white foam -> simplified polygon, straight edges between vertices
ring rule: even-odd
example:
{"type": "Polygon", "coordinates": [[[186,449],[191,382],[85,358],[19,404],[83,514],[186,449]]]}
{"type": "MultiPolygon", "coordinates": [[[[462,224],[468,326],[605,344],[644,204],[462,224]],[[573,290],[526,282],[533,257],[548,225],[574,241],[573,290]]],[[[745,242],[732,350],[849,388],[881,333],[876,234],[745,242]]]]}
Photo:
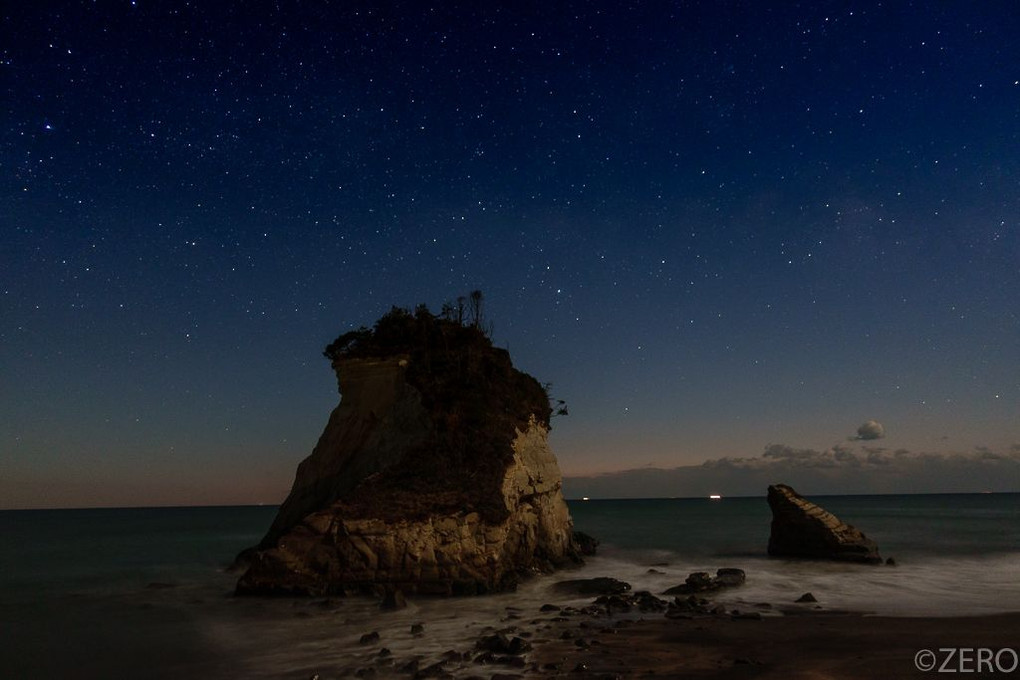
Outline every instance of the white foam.
{"type": "MultiPolygon", "coordinates": [[[[817,605],[794,605],[794,599],[810,591],[824,610],[848,610],[885,615],[978,615],[1020,610],[1020,580],[1016,579],[1016,555],[981,558],[938,558],[892,567],[755,558],[688,558],[662,551],[621,551],[608,548],[601,556],[589,559],[585,567],[527,581],[517,592],[491,596],[446,599],[412,598],[407,609],[383,613],[373,598],[341,598],[324,605],[322,600],[230,598],[220,595],[187,605],[180,590],[172,589],[157,595],[190,610],[207,642],[229,660],[230,673],[251,678],[306,678],[318,673],[323,680],[352,673],[359,668],[374,666],[380,677],[407,677],[394,669],[413,657],[420,657],[421,668],[439,660],[445,651],[472,652],[475,641],[486,633],[516,625],[536,632],[555,615],[539,612],[542,604],[585,606],[594,598],[571,598],[553,590],[559,580],[608,576],[629,582],[635,590],[647,590],[657,595],[682,582],[691,571],[713,571],[724,566],[745,569],[748,581],[741,587],[721,591],[710,599],[729,608],[748,609],[766,601],[776,610],[791,606],[812,609],[817,605]],[[395,662],[391,667],[376,665],[380,648],[388,647],[395,662]],[[378,643],[360,644],[362,634],[379,632],[378,643]],[[410,626],[424,624],[424,635],[413,636],[410,626]]],[[[470,664],[446,666],[455,677],[478,674],[478,666],[470,664]]]]}
{"type": "Polygon", "coordinates": [[[746,570],[747,580],[743,587],[721,592],[712,599],[724,604],[744,605],[767,602],[775,606],[786,606],[806,592],[811,592],[823,609],[841,609],[891,616],[950,616],[991,614],[1020,611],[1020,555],[1002,554],[984,557],[927,558],[916,562],[900,562],[896,566],[847,564],[834,562],[773,559],[762,557],[730,558],[699,558],[696,562],[676,555],[664,560],[669,565],[655,567],[661,574],[648,574],[648,568],[654,563],[642,555],[609,549],[604,557],[594,558],[586,569],[596,569],[631,583],[635,589],[645,589],[657,594],[669,587],[683,582],[687,574],[694,571],[713,571],[723,567],[737,567],[746,570]]]}

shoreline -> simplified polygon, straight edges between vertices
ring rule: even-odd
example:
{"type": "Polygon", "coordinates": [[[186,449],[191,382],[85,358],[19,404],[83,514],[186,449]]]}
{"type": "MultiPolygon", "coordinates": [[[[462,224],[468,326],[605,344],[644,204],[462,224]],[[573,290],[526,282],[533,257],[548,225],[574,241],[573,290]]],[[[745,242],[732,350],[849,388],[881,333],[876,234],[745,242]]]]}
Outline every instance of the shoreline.
{"type": "MultiPolygon", "coordinates": [[[[106,602],[104,608],[64,609],[74,601],[54,601],[20,633],[29,646],[9,647],[15,676],[105,678],[143,674],[156,678],[203,677],[212,680],[242,677],[288,680],[359,678],[444,678],[448,680],[512,680],[516,678],[562,678],[570,680],[607,680],[611,678],[775,678],[849,680],[925,677],[914,665],[915,654],[924,649],[934,650],[939,664],[946,659],[940,648],[980,648],[1020,653],[1020,611],[966,616],[877,616],[858,611],[814,608],[820,605],[740,605],[740,614],[702,599],[697,611],[681,610],[675,600],[668,610],[643,609],[665,601],[643,592],[615,596],[608,614],[604,598],[546,591],[520,599],[511,594],[474,598],[410,598],[406,608],[383,612],[376,597],[240,599],[212,588],[201,593],[178,586],[145,588],[139,597],[106,602]],[[188,632],[185,645],[167,646],[167,639],[181,640],[182,631],[188,632]],[[61,645],[64,654],[47,658],[44,651],[61,645]],[[132,621],[132,633],[125,638],[119,622],[132,621]],[[257,644],[222,644],[252,636],[257,644]],[[629,611],[620,605],[622,599],[632,603],[629,611]],[[212,604],[212,617],[202,614],[212,604]]],[[[1013,657],[1005,656],[999,676],[1020,677],[1020,668],[1009,670],[1013,657]]],[[[973,652],[963,668],[977,670],[973,652]]]]}
{"type": "MultiPolygon", "coordinates": [[[[365,652],[348,659],[338,677],[437,678],[483,680],[512,680],[516,678],[561,678],[583,680],[646,678],[788,679],[813,680],[875,680],[893,678],[919,678],[939,672],[984,673],[1020,677],[1020,611],[977,615],[937,616],[909,616],[871,615],[864,612],[792,606],[773,607],[761,604],[729,611],[702,599],[700,608],[689,612],[675,602],[666,609],[654,609],[657,598],[646,592],[577,600],[552,597],[543,605],[506,606],[496,625],[486,625],[444,652],[427,653],[423,647],[389,651],[383,641],[395,638],[394,629],[379,628],[365,652]],[[625,599],[631,608],[619,607],[625,599]]],[[[424,618],[418,632],[427,648],[434,640],[429,619],[424,618]]],[[[324,673],[322,680],[335,677],[324,673]]]]}
{"type": "Polygon", "coordinates": [[[522,677],[719,678],[782,678],[867,680],[893,678],[919,678],[934,672],[944,663],[957,672],[975,672],[978,667],[975,651],[968,658],[952,656],[941,648],[1007,650],[998,662],[1003,671],[1020,674],[1020,669],[1009,670],[1020,648],[1020,612],[964,617],[911,617],[871,616],[850,612],[808,612],[801,614],[745,619],[726,616],[709,616],[687,619],[645,619],[614,625],[563,628],[577,633],[574,639],[537,642],[531,659],[537,669],[522,677]],[[926,672],[915,667],[915,656],[923,650],[931,650],[936,667],[926,672]]]}

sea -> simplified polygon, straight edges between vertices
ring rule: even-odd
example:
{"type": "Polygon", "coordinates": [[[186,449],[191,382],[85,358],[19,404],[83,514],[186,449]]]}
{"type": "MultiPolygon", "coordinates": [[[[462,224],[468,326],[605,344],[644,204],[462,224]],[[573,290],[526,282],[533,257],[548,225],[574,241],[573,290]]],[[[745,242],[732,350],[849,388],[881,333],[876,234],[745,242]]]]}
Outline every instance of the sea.
{"type": "MultiPolygon", "coordinates": [[[[896,565],[872,566],[769,558],[766,553],[771,514],[764,497],[569,501],[576,528],[600,539],[599,553],[580,568],[528,580],[514,593],[459,599],[411,598],[408,608],[384,613],[373,598],[252,598],[232,595],[237,576],[227,569],[235,554],[259,540],[275,516],[276,506],[1,511],[0,520],[0,676],[7,678],[202,678],[303,679],[352,677],[374,663],[377,677],[409,677],[378,661],[382,645],[395,660],[419,656],[423,665],[449,650],[466,651],[478,637],[537,616],[542,603],[584,606],[590,599],[573,600],[551,589],[561,579],[612,576],[655,594],[684,581],[688,573],[735,566],[746,571],[747,582],[714,598],[729,609],[753,609],[774,615],[797,607],[893,616],[958,616],[1020,611],[1020,494],[831,496],[811,499],[865,532],[896,565]],[[379,632],[379,644],[361,644],[362,634],[379,632]],[[794,604],[807,591],[817,604],[794,604]]],[[[456,678],[475,673],[469,666],[451,669],[456,678]]]]}

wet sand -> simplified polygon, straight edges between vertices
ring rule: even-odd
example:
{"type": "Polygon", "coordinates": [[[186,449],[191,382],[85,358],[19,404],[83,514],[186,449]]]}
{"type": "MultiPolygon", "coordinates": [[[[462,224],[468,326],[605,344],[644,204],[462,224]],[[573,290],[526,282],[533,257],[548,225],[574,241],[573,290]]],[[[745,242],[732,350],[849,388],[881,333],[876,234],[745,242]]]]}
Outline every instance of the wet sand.
{"type": "Polygon", "coordinates": [[[766,616],[759,620],[706,617],[687,619],[649,619],[605,625],[590,620],[582,627],[573,622],[559,624],[576,637],[539,642],[529,660],[534,664],[526,677],[717,678],[762,678],[858,680],[939,676],[938,667],[949,658],[948,668],[980,677],[1020,677],[1020,667],[1009,672],[1020,649],[1020,613],[978,617],[914,618],[878,617],[818,612],[784,616],[766,616]],[[995,653],[1007,648],[998,658],[979,667],[977,651],[951,656],[939,648],[986,648],[995,653]],[[915,666],[915,655],[928,648],[935,656],[920,656],[921,664],[934,662],[936,667],[924,673],[915,666]]]}

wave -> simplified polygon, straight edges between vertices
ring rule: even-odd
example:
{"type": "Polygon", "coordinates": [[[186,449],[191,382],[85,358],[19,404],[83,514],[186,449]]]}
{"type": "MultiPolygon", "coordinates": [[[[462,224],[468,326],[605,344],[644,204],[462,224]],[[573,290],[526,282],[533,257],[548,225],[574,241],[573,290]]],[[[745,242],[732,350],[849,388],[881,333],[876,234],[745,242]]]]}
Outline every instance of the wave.
{"type": "Polygon", "coordinates": [[[934,557],[889,565],[862,565],[833,562],[792,560],[753,556],[702,557],[692,559],[662,551],[635,551],[609,548],[599,557],[591,560],[585,571],[614,576],[631,583],[634,588],[658,593],[682,582],[690,572],[732,567],[745,569],[747,582],[739,588],[720,592],[714,600],[737,607],[766,602],[778,608],[790,605],[804,593],[811,592],[823,609],[852,611],[886,616],[951,616],[992,614],[1020,611],[1020,583],[1016,578],[1016,566],[1020,561],[1020,553],[1000,553],[984,556],[934,557]]]}

